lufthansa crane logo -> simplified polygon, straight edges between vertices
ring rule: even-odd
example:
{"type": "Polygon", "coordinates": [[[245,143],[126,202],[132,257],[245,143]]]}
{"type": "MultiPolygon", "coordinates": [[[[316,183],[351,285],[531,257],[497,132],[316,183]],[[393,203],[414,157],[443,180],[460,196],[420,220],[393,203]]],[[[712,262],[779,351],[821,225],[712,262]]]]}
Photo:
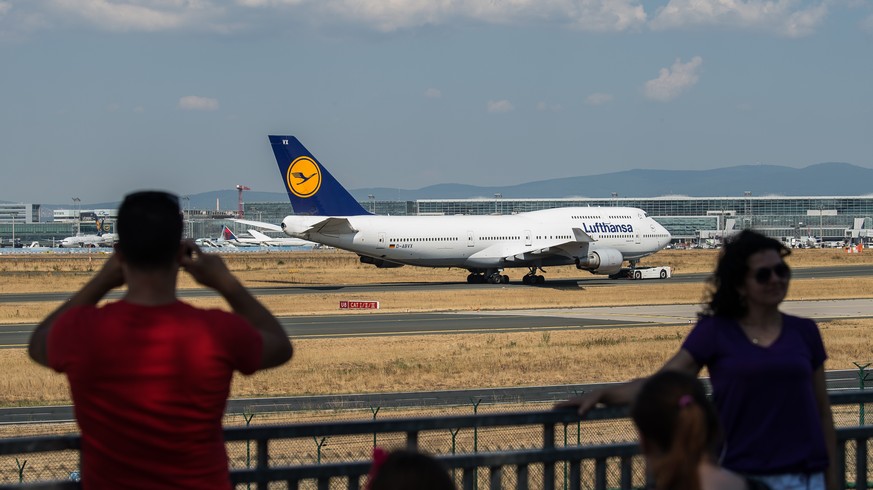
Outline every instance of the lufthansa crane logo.
{"type": "Polygon", "coordinates": [[[296,196],[302,198],[309,198],[316,194],[320,187],[322,181],[320,168],[316,162],[311,158],[307,156],[301,156],[294,160],[288,168],[286,176],[286,181],[288,189],[296,196]]]}

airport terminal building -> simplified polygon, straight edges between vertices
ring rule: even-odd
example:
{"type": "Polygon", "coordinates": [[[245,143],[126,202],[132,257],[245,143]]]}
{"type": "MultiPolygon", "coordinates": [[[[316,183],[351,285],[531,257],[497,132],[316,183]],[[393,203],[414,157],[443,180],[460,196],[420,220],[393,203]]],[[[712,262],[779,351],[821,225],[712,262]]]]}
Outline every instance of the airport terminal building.
{"type": "MultiPolygon", "coordinates": [[[[641,208],[661,223],[673,236],[674,242],[695,243],[705,240],[717,240],[725,234],[735,230],[752,228],[778,239],[814,237],[826,242],[847,240],[867,242],[873,235],[873,196],[767,196],[711,197],[668,196],[649,198],[610,197],[606,198],[517,199],[498,197],[491,198],[455,199],[426,199],[407,201],[369,199],[360,203],[366,210],[382,215],[450,215],[461,214],[476,215],[509,214],[560,207],[597,207],[624,206],[641,208]]],[[[114,210],[55,210],[52,221],[39,222],[38,204],[6,204],[0,207],[0,237],[7,245],[13,235],[22,242],[59,240],[74,233],[75,227],[70,224],[76,220],[70,213],[80,212],[82,232],[94,226],[89,218],[97,211],[107,218],[107,224],[114,225],[114,210]]],[[[217,238],[223,226],[227,225],[237,233],[244,233],[247,226],[228,220],[236,213],[229,211],[185,210],[187,236],[197,238],[217,238]]],[[[245,219],[279,224],[285,216],[293,213],[289,202],[245,203],[245,219]]]]}
{"type": "MultiPolygon", "coordinates": [[[[385,201],[371,200],[360,203],[364,208],[376,214],[405,215],[448,215],[463,214],[474,215],[509,214],[560,207],[600,207],[623,206],[641,208],[664,226],[673,236],[674,241],[691,243],[703,239],[717,238],[733,230],[752,228],[775,238],[817,237],[825,241],[840,241],[849,238],[866,240],[868,231],[873,229],[873,196],[810,196],[806,197],[784,196],[766,196],[760,197],[747,195],[740,197],[705,197],[667,196],[651,198],[618,198],[505,199],[500,197],[469,199],[425,199],[413,201],[385,201]]],[[[290,205],[274,203],[255,203],[245,205],[248,219],[258,219],[253,212],[264,217],[264,221],[278,222],[291,211],[290,205]]]]}

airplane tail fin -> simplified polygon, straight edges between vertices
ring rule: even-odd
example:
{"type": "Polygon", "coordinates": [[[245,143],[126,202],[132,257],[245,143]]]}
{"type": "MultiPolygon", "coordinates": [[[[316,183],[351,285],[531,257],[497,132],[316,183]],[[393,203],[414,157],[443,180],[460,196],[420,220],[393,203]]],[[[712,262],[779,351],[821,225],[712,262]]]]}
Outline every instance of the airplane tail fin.
{"type": "Polygon", "coordinates": [[[270,135],[269,139],[295,214],[302,215],[331,216],[351,216],[371,214],[362,207],[354,198],[318,161],[294,136],[284,136],[270,135]]]}
{"type": "Polygon", "coordinates": [[[225,225],[222,230],[222,239],[226,241],[235,241],[238,239],[237,238],[233,232],[225,225]]]}

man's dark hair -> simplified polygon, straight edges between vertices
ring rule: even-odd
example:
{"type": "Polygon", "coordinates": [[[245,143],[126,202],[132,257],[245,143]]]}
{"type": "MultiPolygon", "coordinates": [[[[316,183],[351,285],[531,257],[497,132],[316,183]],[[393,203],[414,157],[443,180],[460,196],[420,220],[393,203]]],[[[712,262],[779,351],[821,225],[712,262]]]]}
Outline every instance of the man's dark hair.
{"type": "Polygon", "coordinates": [[[177,195],[162,191],[141,191],[126,195],[118,211],[117,225],[118,235],[118,248],[128,263],[135,267],[167,266],[173,263],[179,250],[183,227],[183,219],[177,195]]]}

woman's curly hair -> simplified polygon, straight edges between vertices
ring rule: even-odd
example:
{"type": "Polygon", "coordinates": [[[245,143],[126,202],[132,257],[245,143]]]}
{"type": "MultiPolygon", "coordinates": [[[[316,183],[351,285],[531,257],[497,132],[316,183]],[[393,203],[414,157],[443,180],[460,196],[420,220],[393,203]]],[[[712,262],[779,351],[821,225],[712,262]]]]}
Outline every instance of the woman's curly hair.
{"type": "Polygon", "coordinates": [[[742,318],[747,312],[747,306],[739,291],[745,280],[748,270],[748,258],[756,253],[767,250],[774,250],[783,258],[789,255],[792,251],[779,241],[751,230],[744,230],[727,241],[722,250],[715,270],[708,280],[709,285],[707,294],[708,300],[699,316],[717,316],[731,318],[742,318]]]}

